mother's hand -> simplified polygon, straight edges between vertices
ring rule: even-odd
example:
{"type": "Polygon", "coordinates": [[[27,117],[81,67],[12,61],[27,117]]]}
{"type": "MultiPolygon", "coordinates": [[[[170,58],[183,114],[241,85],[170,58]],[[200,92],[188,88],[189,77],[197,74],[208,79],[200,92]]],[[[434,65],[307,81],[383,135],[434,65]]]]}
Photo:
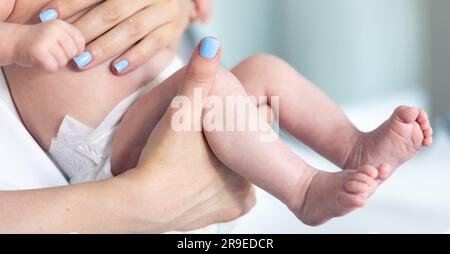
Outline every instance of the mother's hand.
{"type": "Polygon", "coordinates": [[[88,44],[86,48],[85,59],[78,67],[82,70],[91,68],[100,64],[125,51],[126,52],[113,61],[111,70],[118,75],[123,75],[136,69],[149,60],[160,50],[174,45],[179,39],[189,23],[189,16],[192,9],[191,0],[139,0],[135,1],[123,0],[52,0],[42,11],[51,9],[55,10],[59,19],[66,19],[86,10],[90,10],[80,18],[73,23],[84,35],[88,44]],[[120,74],[113,66],[120,61],[123,66],[129,65],[120,74]]]}
{"type": "MultiPolygon", "coordinates": [[[[134,174],[137,174],[136,182],[147,181],[142,179],[158,179],[140,186],[148,186],[147,194],[157,193],[159,200],[172,200],[172,207],[163,206],[162,217],[172,222],[174,226],[171,230],[184,231],[197,229],[210,224],[232,220],[244,215],[254,204],[255,200],[253,186],[224,166],[211,152],[201,129],[194,129],[180,132],[176,132],[172,125],[172,118],[179,113],[170,108],[154,130],[148,141],[134,174]]],[[[216,40],[212,39],[205,39],[194,54],[189,64],[184,71],[184,80],[179,87],[178,97],[184,101],[189,100],[190,105],[203,105],[196,102],[197,89],[202,89],[204,98],[208,96],[211,88],[214,84],[219,67],[220,49],[216,40]]],[[[183,111],[183,119],[198,120],[201,125],[202,111],[192,107],[190,112],[183,111]]]]}

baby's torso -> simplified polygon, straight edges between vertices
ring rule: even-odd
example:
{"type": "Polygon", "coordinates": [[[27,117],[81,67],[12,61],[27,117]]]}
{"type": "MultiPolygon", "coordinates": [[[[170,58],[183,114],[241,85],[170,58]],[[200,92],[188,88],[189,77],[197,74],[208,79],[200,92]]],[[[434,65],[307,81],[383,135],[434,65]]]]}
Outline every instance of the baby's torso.
{"type": "MultiPolygon", "coordinates": [[[[110,70],[111,60],[87,71],[77,72],[70,66],[64,68],[53,74],[49,74],[42,70],[35,68],[25,68],[18,66],[3,67],[10,90],[18,111],[24,123],[30,132],[43,148],[48,149],[52,138],[56,136],[61,123],[65,116],[69,115],[89,126],[95,128],[118,103],[139,88],[155,78],[171,61],[174,55],[170,50],[164,50],[138,70],[123,77],[118,77],[112,74],[110,70]]],[[[37,13],[50,1],[46,0],[17,0],[15,8],[7,22],[25,24],[37,23],[37,13]]]]}

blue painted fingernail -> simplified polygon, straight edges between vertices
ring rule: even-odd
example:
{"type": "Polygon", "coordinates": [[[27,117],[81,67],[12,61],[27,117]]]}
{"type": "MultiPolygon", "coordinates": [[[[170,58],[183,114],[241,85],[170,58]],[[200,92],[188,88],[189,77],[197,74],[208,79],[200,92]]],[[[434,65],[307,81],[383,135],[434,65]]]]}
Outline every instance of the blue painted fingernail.
{"type": "Polygon", "coordinates": [[[88,65],[92,60],[93,58],[91,54],[88,52],[86,51],[81,54],[75,57],[73,60],[79,69],[81,69],[88,65]]]}
{"type": "Polygon", "coordinates": [[[217,54],[221,44],[218,40],[210,37],[207,37],[202,40],[199,52],[200,56],[209,60],[211,60],[215,58],[217,54]]]}
{"type": "Polygon", "coordinates": [[[39,14],[39,17],[42,23],[45,23],[50,21],[55,20],[58,18],[58,14],[55,9],[49,9],[39,14]]]}
{"type": "Polygon", "coordinates": [[[129,64],[130,63],[126,60],[122,60],[120,61],[115,64],[114,65],[115,70],[120,74],[121,73],[128,68],[129,64]]]}

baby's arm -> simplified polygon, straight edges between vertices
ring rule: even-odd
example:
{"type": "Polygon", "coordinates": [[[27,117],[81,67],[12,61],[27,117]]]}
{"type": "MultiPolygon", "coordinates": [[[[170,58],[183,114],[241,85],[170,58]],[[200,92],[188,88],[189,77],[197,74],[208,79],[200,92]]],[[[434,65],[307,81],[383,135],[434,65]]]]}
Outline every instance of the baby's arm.
{"type": "MultiPolygon", "coordinates": [[[[6,23],[0,23],[0,34],[2,39],[0,41],[0,66],[15,64],[28,67],[37,66],[53,72],[64,66],[74,57],[83,52],[85,44],[84,36],[73,26],[63,21],[57,20],[48,23],[33,25],[25,25],[6,23]]],[[[1,1],[0,6],[0,15],[2,21],[8,17],[14,5],[15,1],[1,1]]]]}

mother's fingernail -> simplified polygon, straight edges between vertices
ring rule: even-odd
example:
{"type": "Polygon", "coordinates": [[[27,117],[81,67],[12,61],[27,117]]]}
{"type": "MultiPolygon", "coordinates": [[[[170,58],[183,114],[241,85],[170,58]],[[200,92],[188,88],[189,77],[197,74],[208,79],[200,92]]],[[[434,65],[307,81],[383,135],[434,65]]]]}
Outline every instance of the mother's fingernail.
{"type": "Polygon", "coordinates": [[[114,68],[117,72],[118,73],[120,74],[121,73],[128,68],[129,64],[130,63],[126,60],[122,60],[120,61],[115,64],[114,63],[114,68]]]}
{"type": "Polygon", "coordinates": [[[88,52],[86,51],[81,54],[75,57],[73,60],[79,69],[81,69],[88,65],[92,60],[93,58],[91,54],[88,52]]]}
{"type": "Polygon", "coordinates": [[[216,56],[220,47],[221,43],[216,39],[209,37],[207,37],[203,39],[201,43],[199,52],[200,56],[209,60],[214,59],[216,56]]]}
{"type": "Polygon", "coordinates": [[[58,18],[58,14],[55,9],[48,9],[39,14],[40,21],[43,23],[50,22],[48,21],[56,20],[58,18]]]}

